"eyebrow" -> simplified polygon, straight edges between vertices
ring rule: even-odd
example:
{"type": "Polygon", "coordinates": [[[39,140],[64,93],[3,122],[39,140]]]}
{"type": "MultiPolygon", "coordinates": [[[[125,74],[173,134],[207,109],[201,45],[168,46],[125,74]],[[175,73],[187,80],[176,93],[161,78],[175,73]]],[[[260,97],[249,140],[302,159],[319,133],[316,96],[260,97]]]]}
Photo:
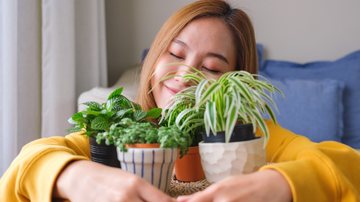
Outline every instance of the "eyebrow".
{"type": "MultiPolygon", "coordinates": [[[[229,64],[229,63],[226,57],[218,53],[210,52],[209,52],[205,55],[208,57],[214,57],[219,59],[223,61],[228,64],[229,64]]],[[[189,46],[184,42],[178,39],[174,39],[173,42],[181,45],[187,47],[185,48],[189,48],[189,46]]]]}

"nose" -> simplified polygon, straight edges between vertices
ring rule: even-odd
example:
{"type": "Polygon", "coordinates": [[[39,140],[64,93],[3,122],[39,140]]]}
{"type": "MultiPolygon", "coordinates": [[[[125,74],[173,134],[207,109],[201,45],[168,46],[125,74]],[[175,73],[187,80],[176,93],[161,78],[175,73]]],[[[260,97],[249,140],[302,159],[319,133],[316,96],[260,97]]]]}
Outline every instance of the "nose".
{"type": "Polygon", "coordinates": [[[176,81],[181,83],[186,87],[192,86],[191,85],[191,81],[189,81],[183,78],[183,76],[192,72],[195,67],[193,66],[188,65],[186,64],[182,64],[178,66],[176,74],[177,76],[175,78],[176,81]]]}
{"type": "Polygon", "coordinates": [[[187,87],[192,85],[192,82],[190,81],[185,80],[183,77],[185,75],[193,72],[193,69],[199,69],[199,67],[201,64],[201,58],[198,57],[200,56],[194,55],[190,56],[188,56],[184,62],[184,63],[178,66],[177,73],[175,74],[179,75],[176,77],[176,80],[183,83],[187,87]]]}

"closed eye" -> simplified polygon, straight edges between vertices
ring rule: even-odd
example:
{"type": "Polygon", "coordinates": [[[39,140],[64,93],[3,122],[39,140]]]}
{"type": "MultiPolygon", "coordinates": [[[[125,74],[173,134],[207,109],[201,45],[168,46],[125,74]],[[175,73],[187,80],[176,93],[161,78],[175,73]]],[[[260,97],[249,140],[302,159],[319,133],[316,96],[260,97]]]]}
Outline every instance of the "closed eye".
{"type": "Polygon", "coordinates": [[[217,70],[208,68],[204,66],[203,67],[202,65],[201,70],[204,71],[214,74],[220,74],[221,72],[217,70]]]}
{"type": "Polygon", "coordinates": [[[177,59],[182,59],[180,60],[184,59],[184,58],[171,52],[169,52],[169,54],[177,59]]]}

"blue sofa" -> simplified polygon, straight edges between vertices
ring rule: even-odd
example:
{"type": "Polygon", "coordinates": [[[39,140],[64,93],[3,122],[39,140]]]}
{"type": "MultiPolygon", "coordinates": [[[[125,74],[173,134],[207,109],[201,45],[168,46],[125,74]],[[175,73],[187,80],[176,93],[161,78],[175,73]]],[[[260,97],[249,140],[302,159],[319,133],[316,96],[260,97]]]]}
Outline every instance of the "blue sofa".
{"type": "Polygon", "coordinates": [[[302,64],[288,61],[271,60],[267,60],[262,57],[263,47],[258,44],[259,66],[260,74],[271,81],[285,93],[284,97],[277,95],[275,99],[279,109],[277,113],[278,120],[281,125],[299,134],[305,135],[314,141],[320,141],[333,140],[342,142],[357,149],[360,149],[360,49],[334,61],[316,61],[302,64]]]}

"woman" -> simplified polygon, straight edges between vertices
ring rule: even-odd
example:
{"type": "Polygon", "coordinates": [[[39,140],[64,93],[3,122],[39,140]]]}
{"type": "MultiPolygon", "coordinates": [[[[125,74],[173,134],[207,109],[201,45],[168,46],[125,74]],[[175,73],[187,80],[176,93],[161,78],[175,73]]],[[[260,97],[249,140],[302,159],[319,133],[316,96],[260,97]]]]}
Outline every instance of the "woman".
{"type": "MultiPolygon", "coordinates": [[[[227,3],[217,0],[195,2],[178,11],[166,22],[154,40],[143,66],[138,101],[146,110],[155,106],[162,107],[166,106],[173,95],[190,84],[176,77],[156,85],[160,78],[168,72],[176,72],[180,75],[188,69],[184,66],[174,66],[164,65],[173,62],[180,62],[200,69],[207,75],[215,78],[225,72],[237,69],[242,69],[253,73],[257,72],[255,41],[254,32],[250,21],[246,14],[240,10],[231,8],[227,3]],[[153,86],[153,92],[148,93],[153,86]]],[[[350,165],[346,162],[360,162],[360,155],[351,149],[341,144],[333,142],[327,142],[316,144],[303,137],[297,136],[279,126],[268,123],[271,135],[267,148],[267,160],[272,163],[251,174],[231,177],[213,185],[203,191],[190,196],[179,197],[177,201],[333,201],[359,201],[360,178],[356,171],[356,163],[350,165]]],[[[50,201],[52,197],[68,199],[72,201],[175,201],[140,178],[121,170],[108,167],[89,161],[89,146],[86,138],[78,134],[70,134],[64,138],[56,137],[37,140],[25,146],[4,175],[0,182],[0,201],[50,201]]]]}

